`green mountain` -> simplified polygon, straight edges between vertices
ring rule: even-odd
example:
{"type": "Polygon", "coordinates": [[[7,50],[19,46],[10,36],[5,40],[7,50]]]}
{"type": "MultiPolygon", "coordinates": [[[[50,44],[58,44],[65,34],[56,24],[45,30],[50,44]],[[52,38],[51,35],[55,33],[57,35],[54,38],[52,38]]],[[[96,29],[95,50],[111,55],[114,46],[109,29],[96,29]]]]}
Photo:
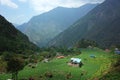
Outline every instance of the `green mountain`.
{"type": "Polygon", "coordinates": [[[66,30],[57,36],[51,41],[49,42],[49,46],[63,46],[70,47],[74,45],[75,43],[84,38],[85,39],[93,40],[97,42],[100,46],[104,47],[108,47],[113,45],[117,45],[120,44],[120,3],[119,5],[120,1],[120,0],[107,0],[105,1],[96,7],[92,10],[85,16],[81,19],[76,22],[70,27],[66,30]]]}
{"type": "Polygon", "coordinates": [[[0,54],[6,51],[10,52],[19,53],[23,53],[35,51],[37,48],[37,47],[28,40],[27,36],[26,36],[15,28],[12,24],[7,21],[4,17],[0,15],[0,54]]]}
{"type": "Polygon", "coordinates": [[[20,30],[29,37],[30,41],[31,41],[41,47],[44,46],[52,39],[61,32],[67,28],[80,18],[87,14],[90,10],[94,8],[97,4],[87,4],[83,6],[78,8],[70,8],[58,7],[50,11],[34,17],[27,23],[24,24],[20,26],[18,26],[19,31],[20,30]]]}

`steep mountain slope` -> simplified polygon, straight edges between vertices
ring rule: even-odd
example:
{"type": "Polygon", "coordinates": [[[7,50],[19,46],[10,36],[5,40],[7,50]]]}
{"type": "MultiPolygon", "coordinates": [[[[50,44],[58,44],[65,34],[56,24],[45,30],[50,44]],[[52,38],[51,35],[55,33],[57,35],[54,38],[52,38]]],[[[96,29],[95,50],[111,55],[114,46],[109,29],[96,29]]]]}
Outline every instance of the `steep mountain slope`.
{"type": "Polygon", "coordinates": [[[70,8],[58,7],[50,11],[34,17],[27,23],[24,24],[18,27],[19,31],[20,30],[28,36],[30,40],[41,47],[41,46],[45,46],[46,44],[47,43],[53,38],[61,32],[67,28],[80,18],[83,16],[96,6],[98,4],[87,4],[83,6],[78,8],[70,8]]]}
{"type": "Polygon", "coordinates": [[[7,21],[4,17],[0,15],[0,53],[1,53],[5,51],[17,53],[25,53],[25,52],[33,50],[33,51],[38,48],[33,44],[30,42],[29,41],[27,37],[27,36],[24,35],[24,34],[17,30],[16,29],[12,24],[7,21]]]}
{"type": "Polygon", "coordinates": [[[120,0],[106,0],[106,1],[99,5],[88,13],[88,14],[81,19],[79,20],[75,23],[69,28],[60,34],[49,43],[49,46],[65,46],[69,47],[76,43],[78,41],[83,38],[88,39],[94,40],[98,42],[100,46],[105,47],[110,47],[108,46],[120,44],[120,3],[119,5],[120,1],[120,0]]]}

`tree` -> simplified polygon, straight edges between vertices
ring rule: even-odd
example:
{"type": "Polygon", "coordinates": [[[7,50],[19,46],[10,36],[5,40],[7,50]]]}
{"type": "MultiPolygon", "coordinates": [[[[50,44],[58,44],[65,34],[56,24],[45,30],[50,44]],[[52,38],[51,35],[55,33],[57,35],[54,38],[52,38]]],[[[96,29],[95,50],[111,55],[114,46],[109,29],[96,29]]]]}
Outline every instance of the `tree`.
{"type": "Polygon", "coordinates": [[[8,61],[12,58],[14,54],[12,52],[8,52],[6,51],[4,52],[3,53],[2,58],[4,61],[8,61]]]}
{"type": "Polygon", "coordinates": [[[92,40],[82,39],[80,41],[79,40],[75,46],[78,48],[87,48],[89,46],[93,46],[94,47],[98,46],[96,42],[92,40]]]}
{"type": "Polygon", "coordinates": [[[11,73],[12,73],[12,79],[14,80],[18,80],[18,72],[23,69],[25,65],[24,64],[23,60],[18,58],[14,58],[10,59],[7,63],[7,71],[11,73]]]}

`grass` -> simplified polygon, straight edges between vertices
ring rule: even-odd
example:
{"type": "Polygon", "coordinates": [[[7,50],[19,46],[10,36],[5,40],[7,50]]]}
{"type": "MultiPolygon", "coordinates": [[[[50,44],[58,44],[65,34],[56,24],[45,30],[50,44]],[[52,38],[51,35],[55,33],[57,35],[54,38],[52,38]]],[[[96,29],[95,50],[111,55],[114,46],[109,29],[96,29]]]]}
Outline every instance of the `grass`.
{"type": "MultiPolygon", "coordinates": [[[[40,62],[38,63],[36,68],[31,68],[27,66],[21,71],[20,70],[18,77],[19,75],[19,79],[23,78],[27,78],[31,77],[31,76],[35,78],[35,80],[41,80],[39,79],[48,80],[66,80],[67,73],[68,75],[70,72],[72,77],[68,80],[85,80],[90,79],[92,80],[97,77],[98,78],[102,76],[104,72],[107,72],[105,71],[109,70],[111,63],[111,59],[109,57],[112,55],[109,53],[107,53],[99,49],[91,50],[86,49],[82,49],[82,54],[80,55],[72,56],[68,56],[62,59],[59,59],[55,58],[49,62],[48,63],[44,63],[40,62]],[[85,64],[80,68],[78,67],[72,67],[67,65],[67,62],[70,61],[70,58],[73,57],[81,58],[83,63],[85,64]],[[53,77],[51,78],[47,78],[43,75],[47,72],[49,72],[53,74],[53,77]],[[96,58],[91,58],[90,55],[92,54],[96,56],[96,58]],[[81,73],[83,73],[85,74],[81,76],[81,73]],[[42,76],[42,78],[39,77],[42,76]]],[[[9,74],[1,74],[0,76],[0,80],[5,80],[11,77],[11,75],[9,74]]]]}

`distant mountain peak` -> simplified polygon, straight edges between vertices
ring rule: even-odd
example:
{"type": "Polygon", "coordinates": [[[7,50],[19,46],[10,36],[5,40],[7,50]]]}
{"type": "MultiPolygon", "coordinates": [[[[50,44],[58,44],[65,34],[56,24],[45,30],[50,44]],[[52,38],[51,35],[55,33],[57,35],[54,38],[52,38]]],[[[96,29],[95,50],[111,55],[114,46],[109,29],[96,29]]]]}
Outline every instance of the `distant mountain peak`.
{"type": "Polygon", "coordinates": [[[72,46],[76,43],[83,38],[86,39],[94,40],[94,41],[98,42],[100,46],[105,47],[109,47],[113,45],[117,45],[119,44],[120,46],[120,34],[119,36],[120,32],[120,26],[119,28],[120,22],[120,0],[107,0],[105,1],[96,7],[92,10],[86,15],[76,22],[69,28],[67,29],[56,37],[51,41],[49,42],[49,46],[64,46],[68,47],[72,46]]]}
{"type": "Polygon", "coordinates": [[[85,5],[78,8],[69,8],[61,7],[57,7],[54,9],[50,11],[34,17],[32,18],[31,19],[29,22],[18,27],[19,31],[20,30],[28,36],[31,41],[35,43],[39,46],[41,47],[45,46],[48,42],[61,32],[68,28],[71,25],[76,21],[85,15],[92,9],[98,5],[95,4],[91,4],[93,5],[85,5]]]}

